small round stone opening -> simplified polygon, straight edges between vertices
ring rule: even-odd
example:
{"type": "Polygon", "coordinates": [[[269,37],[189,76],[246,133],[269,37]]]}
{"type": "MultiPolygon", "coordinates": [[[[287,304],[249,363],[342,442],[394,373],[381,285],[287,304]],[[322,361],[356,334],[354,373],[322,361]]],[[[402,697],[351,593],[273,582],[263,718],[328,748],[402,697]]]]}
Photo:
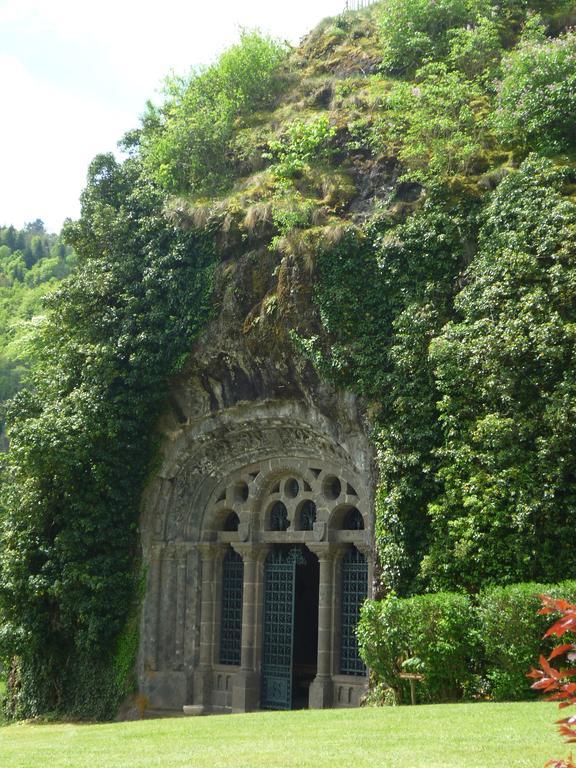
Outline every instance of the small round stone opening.
{"type": "Polygon", "coordinates": [[[290,478],[286,480],[284,488],[285,495],[289,498],[295,498],[299,495],[300,487],[298,481],[294,478],[290,478]]]}

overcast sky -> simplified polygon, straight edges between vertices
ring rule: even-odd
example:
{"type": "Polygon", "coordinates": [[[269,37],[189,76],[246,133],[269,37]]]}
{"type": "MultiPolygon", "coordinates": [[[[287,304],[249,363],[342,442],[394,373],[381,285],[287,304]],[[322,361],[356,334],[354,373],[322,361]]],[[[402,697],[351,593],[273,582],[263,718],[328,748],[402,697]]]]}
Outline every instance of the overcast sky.
{"type": "Polygon", "coordinates": [[[243,0],[157,0],[153,4],[140,0],[0,0],[0,225],[11,223],[18,227],[37,218],[43,219],[50,231],[58,231],[64,218],[79,216],[78,197],[84,183],[88,163],[96,153],[113,150],[125,131],[137,125],[146,100],[157,96],[162,81],[171,71],[183,74],[196,65],[209,63],[238,37],[239,27],[258,27],[263,31],[294,43],[325,16],[339,14],[346,0],[243,0]]]}

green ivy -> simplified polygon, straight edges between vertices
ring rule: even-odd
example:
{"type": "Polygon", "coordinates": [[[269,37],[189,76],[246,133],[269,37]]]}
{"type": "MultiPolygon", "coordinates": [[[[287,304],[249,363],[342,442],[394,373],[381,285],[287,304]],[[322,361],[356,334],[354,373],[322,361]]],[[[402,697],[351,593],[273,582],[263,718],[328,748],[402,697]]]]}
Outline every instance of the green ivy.
{"type": "Polygon", "coordinates": [[[377,532],[382,585],[405,592],[417,588],[418,565],[428,545],[429,523],[427,505],[438,491],[436,451],[443,439],[435,408],[439,396],[427,347],[451,315],[455,281],[473,250],[477,203],[464,197],[456,204],[443,195],[435,195],[403,223],[395,224],[387,218],[374,222],[364,235],[352,230],[337,248],[324,251],[320,256],[316,298],[325,327],[332,340],[327,357],[333,379],[341,385],[351,387],[376,404],[375,420],[380,482],[377,497],[377,532]]]}
{"type": "Polygon", "coordinates": [[[576,383],[573,364],[576,351],[576,275],[573,258],[576,247],[576,205],[562,194],[567,184],[574,181],[574,172],[533,156],[502,182],[482,214],[479,252],[467,272],[466,284],[455,301],[460,318],[447,324],[433,343],[432,352],[440,395],[440,418],[445,439],[438,474],[444,490],[430,507],[434,540],[423,566],[425,577],[438,589],[457,583],[473,591],[486,584],[533,579],[558,580],[571,571],[572,551],[576,543],[576,436],[575,423],[576,383]]]}
{"type": "Polygon", "coordinates": [[[113,716],[129,685],[127,673],[135,657],[134,613],[137,609],[137,527],[140,497],[155,454],[154,423],[163,402],[170,375],[180,369],[194,339],[209,317],[213,250],[206,238],[170,227],[162,214],[164,196],[142,173],[137,147],[131,146],[132,156],[121,165],[111,155],[98,156],[91,166],[79,221],[68,226],[66,236],[79,255],[78,270],[50,300],[51,314],[37,341],[34,389],[19,393],[9,407],[8,419],[11,448],[3,461],[1,494],[0,612],[3,618],[0,653],[5,666],[12,666],[10,708],[15,716],[32,716],[52,710],[100,719],[113,716]]]}

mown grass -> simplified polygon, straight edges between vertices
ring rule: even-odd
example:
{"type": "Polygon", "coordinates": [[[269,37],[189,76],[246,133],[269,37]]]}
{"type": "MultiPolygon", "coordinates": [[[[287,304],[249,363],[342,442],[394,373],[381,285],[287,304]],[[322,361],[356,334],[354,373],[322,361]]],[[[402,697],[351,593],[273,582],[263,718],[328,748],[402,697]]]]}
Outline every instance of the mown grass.
{"type": "Polygon", "coordinates": [[[351,710],[302,711],[199,718],[180,718],[100,725],[59,724],[53,725],[18,724],[0,728],[0,767],[10,768],[152,768],[409,768],[540,768],[548,757],[565,755],[568,750],[556,736],[553,723],[558,711],[553,705],[540,703],[495,704],[494,703],[351,710]]]}

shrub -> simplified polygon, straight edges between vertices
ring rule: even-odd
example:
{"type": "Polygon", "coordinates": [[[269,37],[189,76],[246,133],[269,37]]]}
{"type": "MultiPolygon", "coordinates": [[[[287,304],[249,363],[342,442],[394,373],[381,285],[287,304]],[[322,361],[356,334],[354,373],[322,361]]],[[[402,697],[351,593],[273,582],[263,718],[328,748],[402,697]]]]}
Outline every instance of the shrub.
{"type": "Polygon", "coordinates": [[[452,67],[462,72],[469,78],[474,78],[487,70],[491,74],[498,62],[502,47],[498,23],[492,19],[483,17],[473,26],[469,26],[452,30],[449,35],[449,47],[448,60],[452,67]]]}
{"type": "MultiPolygon", "coordinates": [[[[542,607],[539,612],[540,616],[554,614],[560,617],[546,632],[545,638],[556,636],[560,640],[568,641],[556,646],[548,658],[540,656],[541,669],[533,669],[527,676],[536,680],[531,688],[547,693],[547,700],[559,702],[560,709],[576,704],[576,686],[574,682],[576,671],[573,664],[576,647],[573,641],[576,631],[576,605],[564,599],[555,599],[547,595],[541,595],[542,607]],[[570,665],[561,667],[552,667],[550,661],[563,656],[570,665]]],[[[576,743],[576,717],[570,716],[557,721],[559,731],[567,743],[576,743]]],[[[571,755],[567,760],[550,760],[545,765],[554,768],[576,768],[571,755]]]]}
{"type": "Polygon", "coordinates": [[[383,681],[394,690],[400,702],[407,700],[407,684],[399,677],[402,672],[421,672],[425,677],[418,687],[419,697],[431,701],[445,701],[458,699],[469,691],[473,680],[473,670],[477,653],[474,614],[468,596],[450,593],[437,593],[404,599],[391,596],[382,601],[367,601],[363,609],[358,631],[360,651],[364,661],[372,670],[378,681],[383,681]]]}
{"type": "Polygon", "coordinates": [[[374,135],[375,145],[381,149],[390,141],[399,145],[398,156],[408,169],[410,178],[425,184],[430,182],[435,183],[460,173],[468,173],[475,169],[482,152],[486,131],[485,109],[487,104],[478,85],[465,79],[459,72],[449,71],[444,64],[429,64],[416,72],[416,84],[399,82],[390,94],[382,120],[377,122],[374,135]]]}
{"type": "Polygon", "coordinates": [[[331,125],[328,117],[323,115],[309,121],[296,120],[289,126],[283,139],[276,139],[269,142],[270,153],[265,156],[275,159],[273,170],[276,179],[281,183],[301,176],[308,164],[312,161],[327,160],[331,153],[330,142],[336,134],[336,129],[331,125]]]}
{"type": "Polygon", "coordinates": [[[526,671],[538,655],[547,620],[536,613],[540,604],[538,595],[544,593],[572,598],[576,596],[576,581],[569,581],[556,585],[544,585],[536,583],[523,583],[487,589],[480,594],[478,609],[481,635],[485,652],[485,673],[489,682],[491,695],[497,700],[514,700],[530,698],[530,687],[526,677],[526,671]]]}
{"type": "Polygon", "coordinates": [[[553,40],[544,38],[542,29],[532,22],[527,29],[518,47],[502,58],[503,77],[499,87],[498,105],[494,118],[494,124],[497,131],[505,141],[549,154],[566,151],[576,144],[576,34],[572,31],[553,40]]]}
{"type": "Polygon", "coordinates": [[[284,46],[255,32],[244,31],[239,43],[228,50],[210,68],[194,71],[190,78],[170,78],[165,85],[166,102],[158,109],[149,104],[143,123],[142,142],[146,164],[154,179],[170,192],[190,192],[197,196],[218,192],[229,183],[232,172],[232,165],[228,156],[238,119],[271,104],[278,91],[280,67],[284,60],[286,51],[284,46]]]}
{"type": "Polygon", "coordinates": [[[413,70],[422,64],[425,60],[442,58],[448,53],[449,43],[449,31],[455,28],[464,27],[472,22],[476,14],[476,10],[468,0],[438,0],[434,2],[427,0],[388,0],[383,5],[381,16],[381,29],[383,41],[383,66],[387,71],[397,74],[413,70]]]}

